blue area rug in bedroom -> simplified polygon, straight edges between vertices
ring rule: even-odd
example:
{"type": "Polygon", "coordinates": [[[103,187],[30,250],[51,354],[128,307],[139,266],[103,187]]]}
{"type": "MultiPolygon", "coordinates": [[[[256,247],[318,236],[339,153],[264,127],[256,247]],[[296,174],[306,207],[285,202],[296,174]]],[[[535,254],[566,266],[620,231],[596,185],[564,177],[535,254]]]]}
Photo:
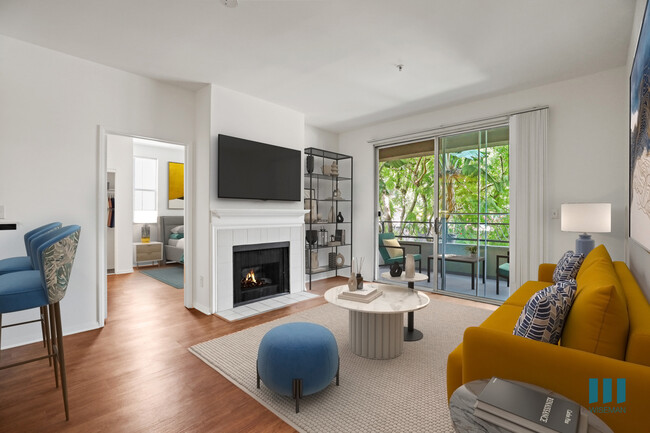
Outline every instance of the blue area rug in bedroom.
{"type": "Polygon", "coordinates": [[[181,266],[172,266],[170,267],[165,267],[156,269],[140,270],[140,272],[162,282],[178,289],[183,289],[184,285],[184,268],[181,266]]]}

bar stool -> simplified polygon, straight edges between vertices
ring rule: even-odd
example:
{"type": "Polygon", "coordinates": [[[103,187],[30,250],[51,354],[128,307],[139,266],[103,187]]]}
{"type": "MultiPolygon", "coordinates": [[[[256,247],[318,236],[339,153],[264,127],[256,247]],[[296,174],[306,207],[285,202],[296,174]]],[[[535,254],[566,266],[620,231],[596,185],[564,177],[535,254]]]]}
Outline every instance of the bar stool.
{"type": "MultiPolygon", "coordinates": [[[[40,235],[59,228],[63,225],[59,222],[54,222],[36,228],[28,232],[24,236],[24,240],[27,256],[23,256],[0,259],[0,276],[12,272],[17,272],[37,269],[37,265],[31,256],[33,256],[30,245],[31,241],[40,235]]],[[[40,307],[39,319],[21,322],[8,325],[2,325],[2,314],[0,314],[0,358],[1,356],[1,335],[2,329],[31,323],[40,322],[42,332],[43,344],[48,350],[48,354],[51,354],[51,350],[49,338],[49,325],[48,310],[46,306],[40,307]]],[[[52,361],[48,359],[50,366],[52,361]]]]}
{"type": "Polygon", "coordinates": [[[50,315],[50,328],[52,347],[52,353],[46,355],[0,367],[0,370],[52,357],[54,364],[56,386],[58,387],[58,376],[60,372],[66,420],[70,420],[67,395],[67,385],[60,308],[59,302],[65,296],[78,244],[80,229],[79,225],[72,225],[40,235],[32,240],[31,247],[38,262],[38,270],[23,271],[10,273],[0,276],[0,314],[25,310],[40,307],[48,307],[50,315]]]}

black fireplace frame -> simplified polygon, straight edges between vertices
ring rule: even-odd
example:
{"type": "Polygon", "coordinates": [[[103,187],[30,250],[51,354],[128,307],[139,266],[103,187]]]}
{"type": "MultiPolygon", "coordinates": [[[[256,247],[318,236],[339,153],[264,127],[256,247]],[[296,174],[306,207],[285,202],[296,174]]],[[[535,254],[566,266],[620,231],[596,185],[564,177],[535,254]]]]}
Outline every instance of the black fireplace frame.
{"type": "Polygon", "coordinates": [[[239,245],[233,246],[233,306],[235,307],[279,296],[290,293],[290,242],[275,242],[255,244],[239,245]],[[271,285],[251,288],[242,290],[241,285],[241,272],[243,267],[260,266],[267,263],[248,264],[244,266],[236,253],[257,252],[259,257],[258,260],[264,260],[263,256],[269,254],[268,250],[281,250],[275,252],[280,254],[280,268],[278,274],[278,281],[271,285]]]}

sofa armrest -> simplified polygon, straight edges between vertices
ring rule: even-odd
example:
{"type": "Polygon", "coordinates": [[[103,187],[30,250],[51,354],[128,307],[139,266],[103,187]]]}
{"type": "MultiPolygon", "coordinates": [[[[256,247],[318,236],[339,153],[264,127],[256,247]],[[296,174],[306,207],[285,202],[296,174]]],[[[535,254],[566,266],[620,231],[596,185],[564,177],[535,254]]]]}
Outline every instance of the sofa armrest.
{"type": "Polygon", "coordinates": [[[557,392],[589,409],[593,406],[596,410],[603,406],[602,402],[589,404],[589,378],[626,378],[626,402],[613,405],[625,407],[625,413],[596,413],[599,417],[615,431],[644,431],[647,427],[647,391],[650,387],[650,368],[640,365],[561,346],[535,341],[496,330],[474,327],[466,328],[463,341],[462,362],[463,384],[475,380],[497,377],[531,383],[557,392]]]}
{"type": "Polygon", "coordinates": [[[553,274],[557,265],[555,264],[544,263],[539,265],[538,272],[538,281],[553,282],[553,274]]]}

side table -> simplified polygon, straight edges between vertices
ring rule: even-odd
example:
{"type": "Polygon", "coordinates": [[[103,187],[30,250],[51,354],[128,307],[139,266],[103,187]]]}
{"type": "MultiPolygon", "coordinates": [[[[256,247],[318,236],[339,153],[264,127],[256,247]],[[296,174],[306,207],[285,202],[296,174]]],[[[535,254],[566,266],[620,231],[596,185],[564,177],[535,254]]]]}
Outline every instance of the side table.
{"type": "Polygon", "coordinates": [[[163,243],[156,241],[152,241],[147,243],[137,242],[134,243],[135,254],[135,258],[136,266],[139,266],[139,262],[151,261],[152,262],[158,262],[159,266],[163,258],[163,243]]]}
{"type": "MultiPolygon", "coordinates": [[[[425,275],[420,273],[415,273],[413,277],[407,279],[404,272],[398,277],[392,277],[389,272],[383,272],[380,277],[396,282],[407,282],[407,287],[413,291],[415,282],[425,281],[429,278],[425,275]]],[[[417,341],[423,339],[423,333],[420,331],[414,328],[414,312],[410,311],[407,315],[407,327],[404,327],[404,341],[417,341]]]]}
{"type": "MultiPolygon", "coordinates": [[[[488,380],[477,380],[465,384],[454,391],[450,400],[449,405],[451,418],[456,432],[461,433],[472,433],[476,432],[493,433],[512,433],[508,429],[495,425],[474,415],[474,407],[478,396],[488,383],[488,380]]],[[[607,425],[588,409],[581,407],[580,412],[580,424],[578,428],[578,432],[597,433],[614,433],[607,425]],[[583,425],[586,421],[587,425],[583,425]]],[[[541,391],[546,391],[544,388],[534,385],[516,381],[512,381],[524,386],[541,391]]],[[[551,393],[563,398],[560,394],[551,393]]]]}

